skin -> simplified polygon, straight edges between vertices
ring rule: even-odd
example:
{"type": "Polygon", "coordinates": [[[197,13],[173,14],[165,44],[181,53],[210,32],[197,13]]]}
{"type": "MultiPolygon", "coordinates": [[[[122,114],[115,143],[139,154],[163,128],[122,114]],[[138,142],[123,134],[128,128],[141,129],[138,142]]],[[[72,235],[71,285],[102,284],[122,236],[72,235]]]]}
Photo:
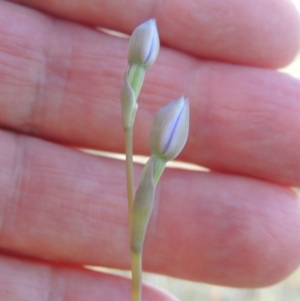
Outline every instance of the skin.
{"type": "MultiPolygon", "coordinates": [[[[151,17],[157,18],[162,46],[157,62],[148,72],[141,96],[135,130],[135,152],[148,155],[148,135],[154,113],[163,105],[183,94],[190,98],[191,115],[190,134],[186,147],[178,159],[208,167],[212,173],[170,169],[165,172],[158,186],[154,209],[145,243],[144,270],[181,278],[238,287],[260,287],[279,282],[300,265],[300,205],[298,196],[289,186],[300,186],[300,81],[274,70],[289,63],[299,50],[300,28],[299,16],[292,4],[287,0],[226,1],[209,0],[167,1],[162,2],[138,1],[129,7],[126,1],[83,0],[33,1],[0,1],[0,249],[0,300],[55,300],[73,301],[130,299],[130,280],[82,269],[82,265],[98,265],[128,270],[130,263],[124,162],[80,152],[76,147],[118,152],[124,151],[119,92],[126,64],[127,40],[106,35],[94,29],[96,25],[129,33],[140,23],[151,17]]],[[[152,287],[144,286],[144,300],[170,301],[176,299],[152,287]]],[[[142,167],[135,165],[136,180],[142,167]]]]}

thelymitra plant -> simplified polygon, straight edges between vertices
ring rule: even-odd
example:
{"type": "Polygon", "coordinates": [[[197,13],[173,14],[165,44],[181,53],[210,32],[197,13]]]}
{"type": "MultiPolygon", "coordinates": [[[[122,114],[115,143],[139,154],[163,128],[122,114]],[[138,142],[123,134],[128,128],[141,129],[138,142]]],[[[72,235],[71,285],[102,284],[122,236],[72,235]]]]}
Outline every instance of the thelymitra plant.
{"type": "Polygon", "coordinates": [[[138,98],[144,79],[146,71],[153,65],[158,54],[160,45],[158,32],[155,19],[151,19],[137,27],[133,32],[129,41],[128,60],[129,66],[125,74],[123,84],[121,90],[121,100],[124,134],[125,132],[126,166],[128,207],[130,231],[130,243],[132,274],[132,301],[141,301],[142,295],[142,260],[143,246],[148,223],[151,215],[154,199],[156,187],[168,161],[173,160],[181,151],[186,143],[189,127],[189,104],[187,99],[182,96],[161,109],[155,114],[150,134],[150,147],[151,155],[144,168],[141,174],[136,192],[134,194],[133,163],[133,128],[138,105],[138,98]]]}

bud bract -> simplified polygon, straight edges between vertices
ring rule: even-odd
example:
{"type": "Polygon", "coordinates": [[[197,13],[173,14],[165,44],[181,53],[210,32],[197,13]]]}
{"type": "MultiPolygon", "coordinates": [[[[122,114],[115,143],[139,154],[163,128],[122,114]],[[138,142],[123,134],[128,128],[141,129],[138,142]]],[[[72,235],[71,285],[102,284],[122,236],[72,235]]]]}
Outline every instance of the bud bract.
{"type": "Polygon", "coordinates": [[[138,99],[139,94],[144,80],[145,74],[145,69],[143,66],[136,64],[134,64],[130,66],[128,70],[127,75],[128,82],[132,88],[135,94],[136,99],[138,99]]]}
{"type": "Polygon", "coordinates": [[[180,153],[184,146],[187,140],[189,128],[189,105],[188,100],[181,96],[180,98],[172,102],[158,111],[154,118],[150,135],[150,146],[152,155],[157,156],[166,161],[172,160],[180,153]]]}
{"type": "Polygon", "coordinates": [[[138,26],[133,32],[130,38],[129,44],[128,57],[128,61],[130,65],[136,64],[144,66],[145,70],[152,66],[158,54],[160,45],[159,41],[159,37],[158,33],[155,19],[151,19],[138,26]]]}
{"type": "Polygon", "coordinates": [[[132,212],[132,235],[131,248],[133,252],[141,253],[142,251],[148,223],[152,212],[155,191],[155,187],[153,179],[153,160],[151,157],[145,166],[141,176],[140,182],[135,195],[133,203],[132,212]]]}
{"type": "Polygon", "coordinates": [[[124,129],[128,129],[128,128],[132,127],[137,109],[137,105],[136,98],[134,91],[130,85],[127,76],[127,71],[124,77],[123,84],[121,90],[121,103],[122,109],[123,125],[124,129]]]}

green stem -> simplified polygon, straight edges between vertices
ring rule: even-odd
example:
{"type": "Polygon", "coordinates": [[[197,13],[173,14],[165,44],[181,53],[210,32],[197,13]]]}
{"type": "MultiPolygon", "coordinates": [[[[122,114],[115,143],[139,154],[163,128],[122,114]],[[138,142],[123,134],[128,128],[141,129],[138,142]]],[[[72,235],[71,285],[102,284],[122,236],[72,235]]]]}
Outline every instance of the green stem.
{"type": "MultiPolygon", "coordinates": [[[[133,167],[133,128],[131,127],[127,129],[125,129],[125,139],[126,159],[126,168],[127,188],[128,209],[128,210],[130,229],[130,236],[132,232],[132,208],[134,197],[134,188],[133,167]]],[[[130,240],[131,242],[131,237],[130,240]]]]}
{"type": "MultiPolygon", "coordinates": [[[[127,128],[125,128],[125,138],[126,160],[126,169],[127,187],[128,209],[129,218],[130,244],[132,241],[132,210],[134,198],[134,189],[133,166],[133,127],[137,106],[131,118],[131,125],[127,128]]],[[[142,261],[141,263],[142,254],[137,252],[131,251],[132,278],[132,301],[141,301],[142,279],[142,261]]],[[[129,83],[134,91],[136,99],[137,100],[139,95],[142,84],[144,80],[145,73],[145,69],[141,66],[137,65],[132,65],[129,69],[127,74],[129,83]]]]}
{"type": "Polygon", "coordinates": [[[132,301],[141,301],[142,287],[142,253],[131,251],[132,271],[132,301]]]}

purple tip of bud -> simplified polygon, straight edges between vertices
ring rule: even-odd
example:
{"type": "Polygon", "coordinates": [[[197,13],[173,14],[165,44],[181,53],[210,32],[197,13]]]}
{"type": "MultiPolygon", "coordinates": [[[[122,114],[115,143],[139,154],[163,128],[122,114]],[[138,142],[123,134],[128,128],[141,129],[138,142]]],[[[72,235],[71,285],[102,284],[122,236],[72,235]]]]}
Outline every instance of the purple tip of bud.
{"type": "Polygon", "coordinates": [[[128,57],[128,61],[130,65],[135,64],[143,65],[147,69],[152,66],[158,54],[160,45],[158,32],[155,19],[151,19],[138,26],[133,32],[130,38],[129,44],[128,57]]]}
{"type": "Polygon", "coordinates": [[[163,158],[168,161],[173,159],[180,153],[184,146],[187,140],[189,128],[189,104],[188,100],[181,96],[180,98],[172,102],[168,105],[159,110],[155,116],[151,131],[150,138],[150,145],[152,154],[157,155],[163,158]]]}

